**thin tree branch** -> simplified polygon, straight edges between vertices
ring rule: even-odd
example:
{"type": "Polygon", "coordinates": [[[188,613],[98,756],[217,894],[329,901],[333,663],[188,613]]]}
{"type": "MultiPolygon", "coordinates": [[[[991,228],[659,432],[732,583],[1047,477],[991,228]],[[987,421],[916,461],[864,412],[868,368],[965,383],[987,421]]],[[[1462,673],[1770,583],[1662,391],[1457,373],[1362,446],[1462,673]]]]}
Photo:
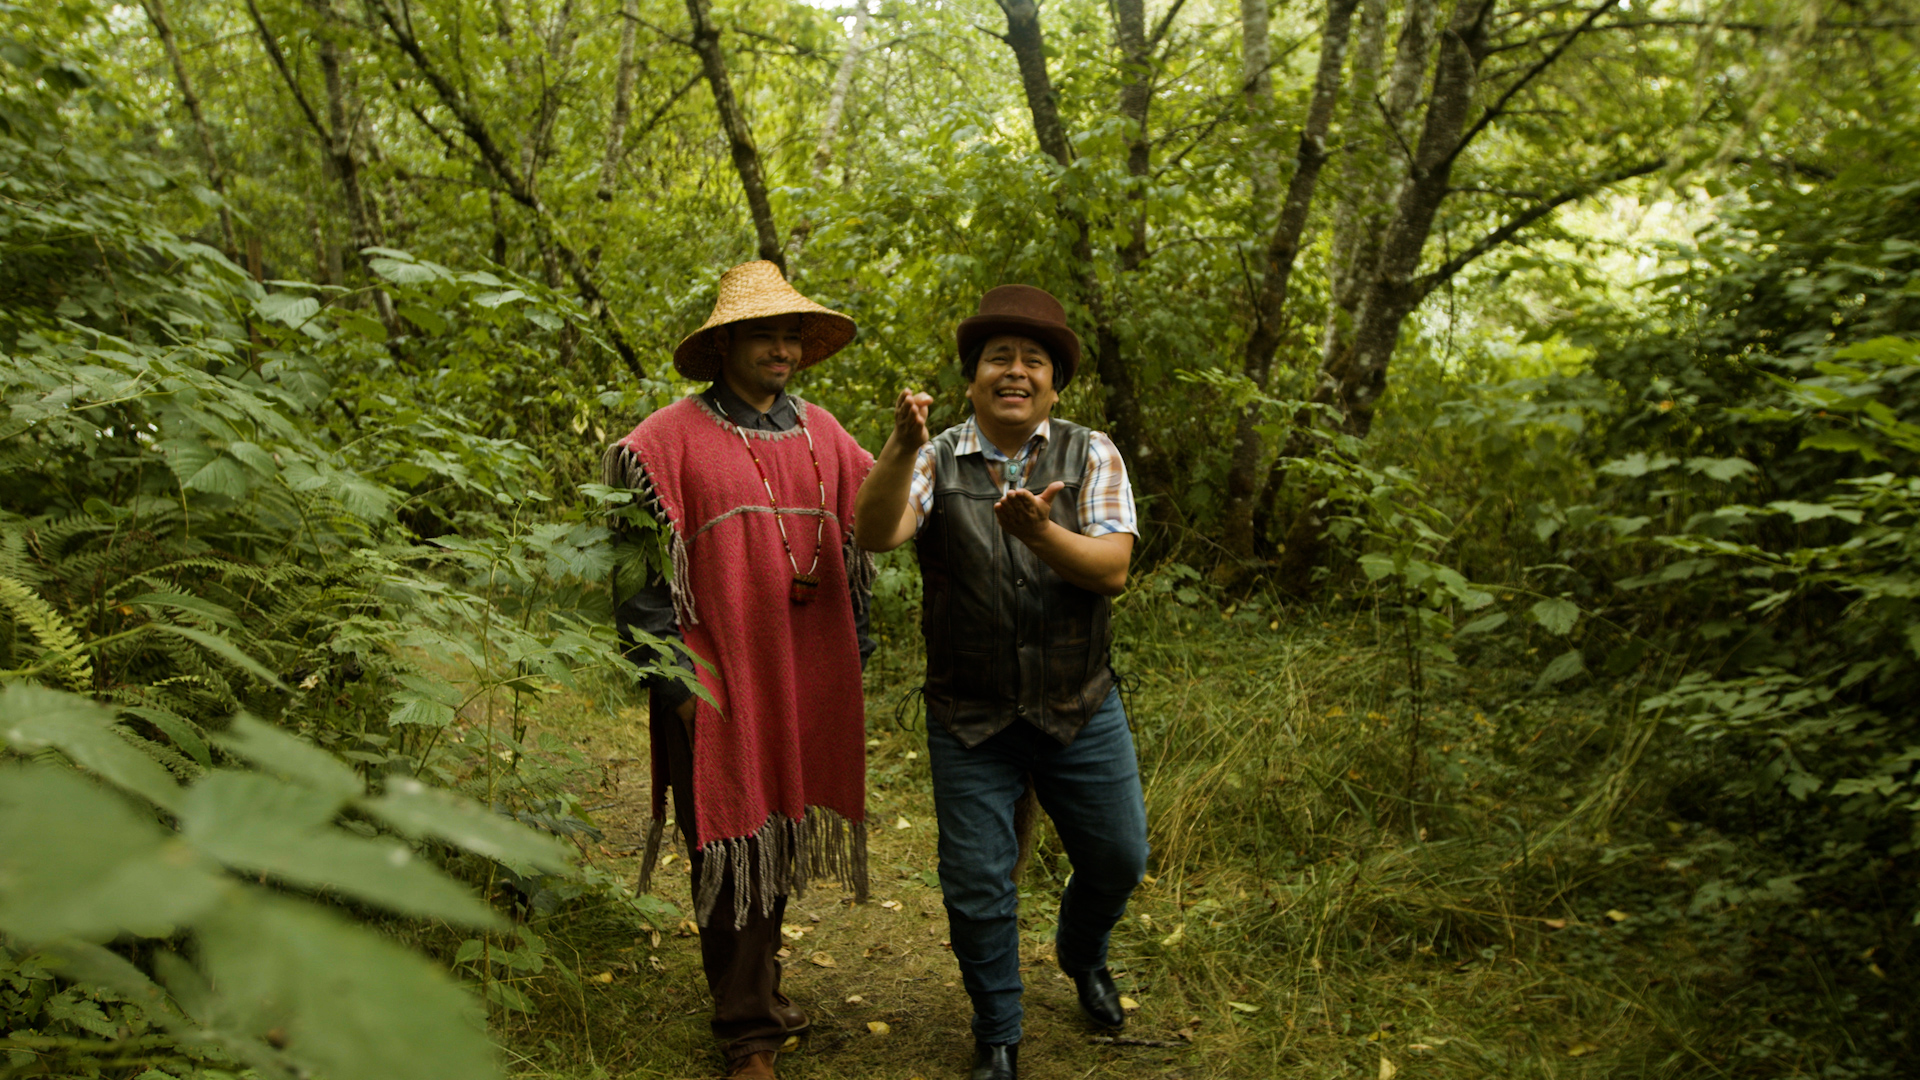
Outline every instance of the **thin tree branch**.
{"type": "Polygon", "coordinates": [[[1585,19],[1556,46],[1520,76],[1459,140],[1447,158],[1449,164],[1489,126],[1500,116],[1509,102],[1523,89],[1560,58],[1581,34],[1592,27],[1599,18],[1618,4],[1621,0],[1605,0],[1590,12],[1585,19]]]}
{"type": "Polygon", "coordinates": [[[1521,231],[1565,204],[1591,195],[1608,186],[1621,181],[1657,172],[1668,164],[1668,159],[1663,156],[1593,178],[1585,183],[1561,192],[1522,212],[1434,270],[1415,279],[1411,284],[1415,296],[1423,298],[1466,266],[1488,252],[1510,240],[1521,231]]]}
{"type": "Polygon", "coordinates": [[[268,56],[290,91],[296,103],[310,124],[323,141],[331,142],[331,134],[320,119],[293,75],[275,38],[266,25],[255,0],[247,0],[248,13],[268,56]]]}

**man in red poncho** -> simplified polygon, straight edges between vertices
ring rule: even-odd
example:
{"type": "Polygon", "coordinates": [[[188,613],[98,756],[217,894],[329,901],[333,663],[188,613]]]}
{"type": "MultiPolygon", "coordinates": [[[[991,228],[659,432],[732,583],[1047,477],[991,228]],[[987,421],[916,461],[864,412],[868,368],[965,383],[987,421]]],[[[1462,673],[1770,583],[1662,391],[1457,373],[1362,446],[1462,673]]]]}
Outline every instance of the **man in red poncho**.
{"type": "Polygon", "coordinates": [[[779,935],[786,901],[815,877],[832,877],[864,899],[867,875],[864,793],[864,624],[873,563],[851,543],[853,499],[873,460],[826,410],[784,392],[790,375],[835,353],[855,336],[853,321],[798,294],[770,261],[738,265],[723,276],[713,314],[674,352],[676,370],[713,386],[652,414],[606,454],[606,483],[638,490],[644,506],[667,527],[672,581],[654,579],[619,604],[616,620],[630,643],[630,627],[679,641],[701,661],[697,676],[712,705],[675,680],[657,680],[650,689],[654,817],[640,882],[645,889],[657,854],[669,789],[691,860],[703,962],[714,1004],[713,1030],[724,1045],[728,1076],[773,1077],[777,1048],[809,1021],[780,991],[779,935]]]}

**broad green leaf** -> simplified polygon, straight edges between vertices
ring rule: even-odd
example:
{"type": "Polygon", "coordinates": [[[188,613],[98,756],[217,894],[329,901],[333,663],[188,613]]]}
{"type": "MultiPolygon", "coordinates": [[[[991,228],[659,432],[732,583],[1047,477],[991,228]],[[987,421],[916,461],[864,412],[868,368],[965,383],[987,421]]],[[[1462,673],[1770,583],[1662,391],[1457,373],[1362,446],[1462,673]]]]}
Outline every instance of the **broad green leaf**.
{"type": "Polygon", "coordinates": [[[1509,621],[1509,616],[1503,612],[1494,612],[1475,619],[1461,627],[1456,633],[1462,636],[1488,632],[1499,628],[1509,621]]]}
{"type": "Polygon", "coordinates": [[[1818,449],[1844,453],[1857,453],[1866,461],[1886,460],[1886,456],[1879,448],[1875,442],[1858,432],[1845,429],[1830,429],[1803,438],[1799,444],[1799,449],[1818,449]]]}
{"type": "Polygon", "coordinates": [[[391,258],[375,258],[367,264],[375,273],[397,284],[405,285],[414,284],[421,284],[435,280],[436,276],[431,268],[412,262],[404,262],[391,258]]]}
{"type": "Polygon", "coordinates": [[[562,873],[571,861],[569,848],[552,838],[474,803],[407,777],[393,777],[382,797],[362,801],[359,806],[410,837],[431,837],[508,864],[535,868],[548,873],[562,873]]]}
{"type": "Polygon", "coordinates": [[[1857,524],[1861,521],[1862,515],[1858,509],[1838,507],[1822,504],[1815,504],[1790,500],[1779,500],[1767,504],[1767,508],[1788,514],[1796,524],[1827,518],[1834,518],[1857,524]]]}
{"type": "Polygon", "coordinates": [[[1549,662],[1537,678],[1534,689],[1539,691],[1583,674],[1587,669],[1582,652],[1577,649],[1559,655],[1549,662]]]}
{"type": "Polygon", "coordinates": [[[81,767],[167,810],[177,808],[182,791],[167,770],[111,730],[117,719],[113,711],[81,697],[32,684],[18,684],[0,689],[0,734],[13,749],[24,753],[45,747],[55,747],[81,767]]]}
{"type": "Polygon", "coordinates": [[[399,308],[398,313],[427,333],[437,336],[445,333],[449,327],[448,319],[438,313],[419,305],[407,305],[399,308]]]}
{"type": "Polygon", "coordinates": [[[244,497],[251,488],[251,482],[245,469],[237,460],[224,454],[217,454],[208,458],[203,464],[184,479],[182,486],[189,489],[238,499],[244,497]]]}
{"type": "Polygon", "coordinates": [[[269,294],[254,303],[254,310],[264,319],[279,322],[290,327],[299,327],[320,311],[320,302],[312,297],[282,292],[269,294]]]}
{"type": "Polygon", "coordinates": [[[223,876],[127,801],[66,770],[22,763],[0,767],[0,930],[23,941],[70,937],[104,941],[128,931],[150,936],[164,936],[213,905],[227,886],[223,876]]]}
{"type": "Polygon", "coordinates": [[[1730,481],[1741,476],[1759,472],[1758,468],[1750,461],[1740,458],[1729,458],[1715,459],[1703,457],[1696,457],[1687,460],[1686,467],[1689,471],[1719,481],[1730,481]]]}
{"type": "Polygon", "coordinates": [[[1649,455],[1643,452],[1635,452],[1601,466],[1598,471],[1604,474],[1632,478],[1668,469],[1680,464],[1679,459],[1663,454],[1649,455]]]}
{"type": "Polygon", "coordinates": [[[1557,636],[1564,636],[1572,630],[1580,615],[1580,608],[1570,601],[1560,598],[1549,598],[1538,601],[1530,607],[1529,612],[1534,621],[1549,632],[1557,636]]]}
{"type": "Polygon", "coordinates": [[[273,1030],[284,1058],[309,1074],[335,1080],[497,1080],[501,1075],[478,1005],[444,971],[368,929],[353,926],[335,913],[264,896],[249,904],[230,907],[202,925],[199,948],[220,1016],[234,1028],[261,1042],[273,1030]]]}
{"type": "Polygon", "coordinates": [[[236,716],[228,730],[216,739],[222,748],[266,771],[304,786],[332,801],[334,808],[346,800],[364,795],[365,785],[358,775],[331,754],[304,740],[246,714],[236,716]]]}
{"type": "Polygon", "coordinates": [[[1361,555],[1359,562],[1369,581],[1379,581],[1396,572],[1395,562],[1391,557],[1374,553],[1361,555]]]}
{"type": "Polygon", "coordinates": [[[242,871],[267,873],[298,886],[336,890],[351,897],[406,915],[429,917],[467,925],[492,926],[499,918],[466,889],[392,839],[365,839],[327,824],[341,803],[308,787],[287,784],[260,774],[218,770],[190,788],[181,810],[182,835],[200,852],[242,871]]]}

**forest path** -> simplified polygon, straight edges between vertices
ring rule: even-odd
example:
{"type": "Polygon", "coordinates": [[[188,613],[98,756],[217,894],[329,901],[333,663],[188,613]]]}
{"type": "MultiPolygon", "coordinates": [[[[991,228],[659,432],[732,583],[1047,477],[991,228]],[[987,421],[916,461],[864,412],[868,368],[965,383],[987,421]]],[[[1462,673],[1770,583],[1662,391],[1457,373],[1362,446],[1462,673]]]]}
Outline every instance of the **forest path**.
{"type": "MultiPolygon", "coordinates": [[[[936,834],[923,734],[894,726],[892,700],[869,694],[868,792],[871,900],[860,906],[830,883],[816,887],[787,907],[783,989],[813,1020],[812,1032],[779,1058],[780,1075],[789,1080],[938,1080],[964,1076],[971,1062],[970,1008],[947,940],[948,928],[935,873],[936,834]]],[[[502,1034],[512,1049],[530,1056],[512,1065],[517,1076],[591,1075],[700,1078],[717,1075],[720,1055],[707,1026],[710,1007],[690,922],[683,920],[677,930],[626,939],[561,930],[556,957],[575,949],[584,989],[577,1005],[543,1005],[539,1016],[508,1021],[502,1034]],[[557,1007],[578,1014],[570,1021],[547,1014],[557,1007]],[[592,981],[602,971],[614,975],[611,984],[592,981]]],[[[1071,983],[1053,964],[1051,938],[1058,883],[1038,866],[1028,872],[1022,906],[1026,1020],[1020,1070],[1027,1079],[1163,1077],[1178,1080],[1270,1074],[1248,1061],[1243,1071],[1198,1033],[1178,993],[1160,1002],[1116,954],[1115,973],[1123,992],[1141,1003],[1123,1034],[1173,1046],[1113,1046],[1093,1043],[1100,1033],[1080,1014],[1071,983]]],[[[605,835],[589,858],[630,882],[637,875],[650,813],[650,775],[644,707],[623,707],[617,714],[579,702],[544,712],[540,728],[578,748],[604,781],[586,800],[605,835]]],[[[691,916],[690,884],[684,849],[670,827],[652,892],[691,916]]]]}

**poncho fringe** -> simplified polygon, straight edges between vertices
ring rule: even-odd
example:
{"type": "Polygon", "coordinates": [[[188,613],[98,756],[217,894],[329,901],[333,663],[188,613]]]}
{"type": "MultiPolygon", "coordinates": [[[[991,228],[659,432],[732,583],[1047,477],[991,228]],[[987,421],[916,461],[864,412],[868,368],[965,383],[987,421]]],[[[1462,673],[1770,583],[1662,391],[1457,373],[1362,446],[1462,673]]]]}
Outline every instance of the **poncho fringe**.
{"type": "MultiPolygon", "coordinates": [[[[702,869],[695,891],[695,918],[700,927],[709,925],[729,868],[736,883],[755,881],[773,888],[734,888],[733,926],[742,927],[756,895],[762,917],[770,916],[775,896],[803,897],[809,884],[816,879],[832,879],[853,893],[857,904],[868,900],[868,848],[865,822],[851,822],[826,807],[808,806],[805,821],[795,821],[776,812],[752,835],[714,841],[702,848],[702,869]]],[[[650,889],[666,821],[657,815],[650,824],[638,885],[642,894],[650,889]]]]}

